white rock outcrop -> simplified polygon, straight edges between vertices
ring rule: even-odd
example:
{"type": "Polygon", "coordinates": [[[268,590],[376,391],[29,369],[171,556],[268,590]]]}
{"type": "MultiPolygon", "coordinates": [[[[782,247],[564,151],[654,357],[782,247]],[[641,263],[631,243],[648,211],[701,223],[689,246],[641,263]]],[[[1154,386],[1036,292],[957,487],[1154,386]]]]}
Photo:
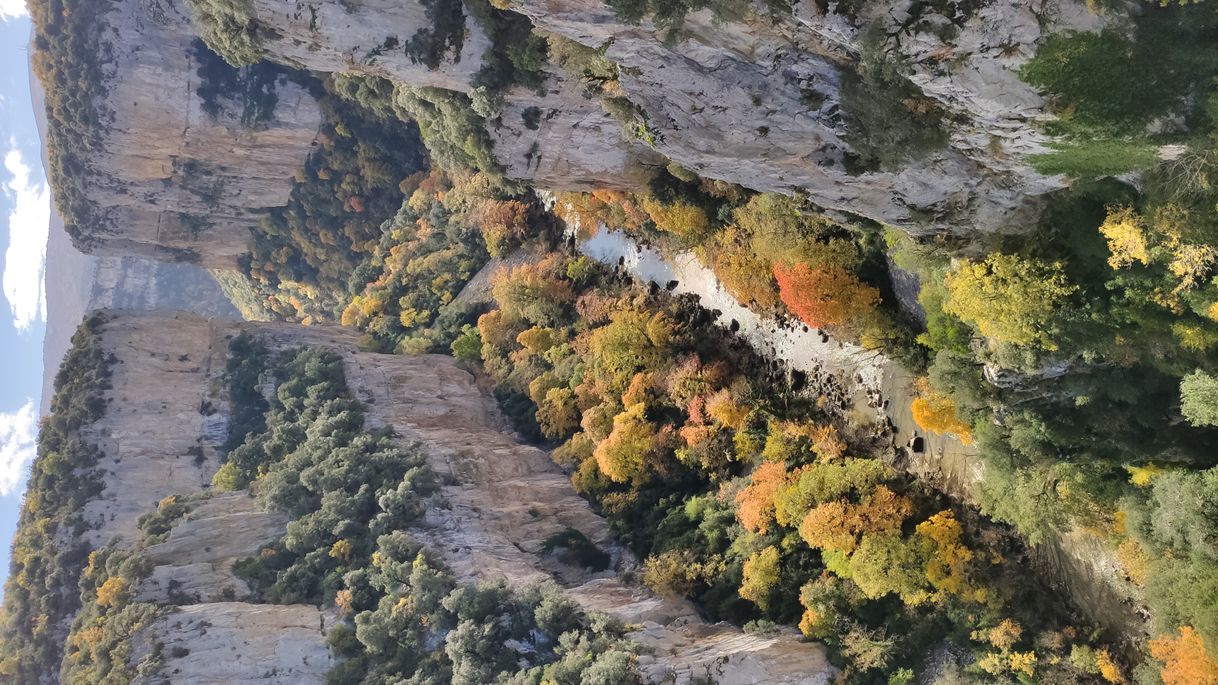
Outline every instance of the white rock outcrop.
{"type": "Polygon", "coordinates": [[[579,496],[545,451],[519,443],[494,403],[449,356],[408,357],[360,352],[357,333],[348,329],[208,320],[194,314],[120,313],[106,323],[101,344],[116,357],[107,414],[92,427],[104,453],[102,491],[86,508],[87,540],[95,546],[114,540],[129,548],[138,537],[137,519],[168,495],[180,495],[191,505],[162,541],[144,549],[153,570],[137,589],[138,599],[170,606],[168,613],[138,635],[136,656],[161,642],[164,664],[151,683],[321,684],[333,662],[325,645],[326,634],[338,618],[313,606],[246,604],[249,589],[232,571],[233,562],[252,555],[281,538],[287,522],[284,516],[260,511],[247,493],[208,494],[207,483],[219,464],[215,451],[226,415],[223,381],[229,339],[248,330],[276,349],[318,344],[342,353],[350,390],[365,403],[366,419],[373,426],[393,428],[405,441],[415,442],[444,482],[441,499],[410,532],[441,554],[458,578],[465,581],[556,582],[579,604],[615,615],[631,627],[630,637],[644,647],[639,664],[648,682],[682,685],[709,681],[724,685],[830,683],[835,673],[821,644],[803,641],[793,629],[755,635],[726,624],[706,624],[688,602],[660,598],[640,587],[623,584],[617,573],[637,569],[638,562],[613,540],[607,523],[579,496]],[[578,530],[611,556],[611,569],[597,573],[542,552],[545,539],[569,529],[578,530]]]}

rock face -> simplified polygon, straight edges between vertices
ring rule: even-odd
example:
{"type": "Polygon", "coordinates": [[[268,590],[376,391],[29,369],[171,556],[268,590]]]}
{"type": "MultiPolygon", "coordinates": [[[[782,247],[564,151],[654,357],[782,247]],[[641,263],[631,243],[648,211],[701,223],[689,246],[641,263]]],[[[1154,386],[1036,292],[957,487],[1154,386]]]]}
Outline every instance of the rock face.
{"type": "MultiPolygon", "coordinates": [[[[873,17],[850,18],[818,9],[825,3],[799,2],[791,15],[769,16],[760,4],[740,18],[723,22],[704,10],[689,15],[678,36],[649,24],[625,24],[601,0],[517,0],[511,7],[528,16],[537,28],[600,50],[621,66],[620,90],[639,110],[647,134],[628,133],[564,73],[552,73],[541,94],[517,87],[506,93],[502,115],[487,124],[496,157],[506,173],[548,190],[640,189],[653,169],[670,159],[702,175],[765,191],[801,192],[828,210],[868,217],[918,233],[996,231],[1028,224],[1040,208],[1040,196],[1063,185],[1062,177],[1043,177],[1026,164],[1025,155],[1046,150],[1037,125],[1047,118],[1041,98],[1016,75],[1047,33],[1067,29],[1094,30],[1103,23],[1078,0],[949,4],[944,16],[916,2],[873,17]],[[886,35],[925,102],[939,110],[945,142],[913,159],[883,167],[853,168],[859,130],[846,89],[867,49],[860,25],[886,35]]],[[[247,247],[246,231],[266,209],[286,203],[292,174],[308,155],[320,118],[316,101],[295,83],[280,82],[271,120],[249,128],[232,107],[208,115],[198,94],[200,63],[192,46],[196,34],[182,1],[116,0],[107,18],[113,55],[104,106],[112,122],[86,190],[101,211],[101,225],[87,227],[89,250],[106,255],[142,255],[230,268],[247,247]]],[[[467,15],[461,50],[431,69],[407,55],[402,45],[433,24],[420,0],[283,2],[256,0],[249,5],[266,38],[262,46],[267,59],[314,72],[376,75],[402,84],[468,92],[491,41],[476,20],[467,15]]]]}
{"type": "Polygon", "coordinates": [[[705,624],[687,602],[662,599],[641,588],[624,584],[616,574],[637,569],[637,561],[613,541],[607,523],[579,496],[543,450],[518,443],[494,403],[450,357],[381,355],[357,351],[358,336],[347,329],[208,320],[194,314],[118,313],[103,329],[103,348],[115,356],[107,414],[91,427],[104,453],[101,493],[85,507],[88,541],[96,546],[115,539],[129,547],[138,537],[137,519],[170,494],[185,497],[191,507],[162,541],[144,550],[154,569],[137,589],[138,599],[170,606],[170,611],[141,634],[136,652],[163,642],[164,666],[150,682],[195,683],[321,683],[333,663],[324,639],[337,617],[312,606],[250,604],[246,584],[232,573],[232,562],[252,555],[283,536],[286,518],[260,511],[247,493],[209,494],[207,484],[220,463],[214,450],[226,437],[227,416],[223,380],[229,339],[246,329],[275,349],[320,344],[342,353],[349,387],[364,403],[369,424],[393,428],[404,440],[416,442],[444,483],[444,506],[433,507],[411,533],[443,556],[459,579],[469,581],[507,580],[510,584],[553,579],[583,606],[611,613],[635,628],[629,636],[645,648],[639,664],[650,683],[793,684],[829,683],[835,673],[819,644],[803,642],[793,630],[750,635],[726,624],[705,624]],[[542,552],[545,539],[569,529],[577,529],[612,557],[611,570],[595,573],[542,552]]]}
{"type": "MultiPolygon", "coordinates": [[[[721,21],[706,11],[690,14],[677,37],[648,23],[627,25],[601,0],[517,0],[511,8],[528,16],[537,28],[597,49],[622,67],[621,90],[643,112],[654,150],[703,176],[735,182],[760,191],[805,192],[822,207],[858,214],[913,230],[998,230],[1032,216],[1039,207],[1037,196],[1061,186],[1061,179],[1041,177],[1020,158],[1044,150],[1045,139],[1033,126],[1046,117],[1041,98],[1016,75],[1048,31],[1097,28],[1102,22],[1074,0],[1048,0],[1038,3],[994,2],[975,9],[954,6],[942,16],[913,2],[882,15],[853,19],[818,10],[819,3],[799,2],[791,16],[767,17],[760,5],[739,20],[721,21]],[[940,109],[949,140],[944,147],[889,171],[848,172],[851,126],[843,89],[865,50],[858,26],[864,23],[893,38],[912,82],[940,109]]],[[[467,17],[467,35],[461,54],[428,71],[400,50],[384,49],[431,25],[414,1],[349,3],[332,0],[285,13],[277,2],[254,2],[254,18],[278,37],[264,44],[267,58],[319,71],[375,74],[404,84],[470,91],[469,76],[487,42],[477,22],[467,17]]],[[[650,147],[627,135],[557,73],[543,96],[513,90],[503,116],[489,125],[498,157],[510,175],[531,179],[540,187],[572,190],[592,184],[630,186],[620,173],[648,160],[650,147]],[[520,115],[525,107],[539,107],[545,115],[535,131],[527,130],[520,115]]]]}
{"type": "Polygon", "coordinates": [[[303,605],[281,606],[225,602],[183,606],[151,626],[147,632],[164,644],[165,663],[160,674],[148,679],[137,678],[132,685],[151,685],[168,681],[177,685],[249,684],[266,685],[299,685],[324,683],[326,673],[335,663],[324,642],[317,639],[327,628],[327,616],[316,607],[303,605]]]}
{"type": "Polygon", "coordinates": [[[208,113],[197,91],[200,81],[196,35],[183,3],[119,0],[105,16],[109,46],[114,59],[108,68],[103,106],[110,121],[86,182],[88,198],[97,205],[102,225],[81,227],[88,234],[87,251],[102,255],[154,257],[176,261],[197,261],[206,266],[232,267],[247,250],[249,228],[258,222],[262,210],[286,204],[291,188],[291,174],[305,161],[320,124],[320,111],[314,98],[302,86],[282,80],[276,88],[277,103],[269,119],[252,128],[242,123],[240,108],[221,107],[216,117],[208,113]]]}

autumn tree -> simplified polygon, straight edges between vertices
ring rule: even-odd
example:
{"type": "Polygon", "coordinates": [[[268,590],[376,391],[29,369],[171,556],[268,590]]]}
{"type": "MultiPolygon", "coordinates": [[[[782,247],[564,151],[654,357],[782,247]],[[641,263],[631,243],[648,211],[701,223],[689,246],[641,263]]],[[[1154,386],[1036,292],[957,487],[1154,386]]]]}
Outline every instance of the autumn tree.
{"type": "Polygon", "coordinates": [[[661,367],[677,333],[677,324],[664,312],[648,312],[631,309],[625,309],[612,312],[609,324],[598,328],[587,334],[588,372],[605,380],[611,387],[621,392],[638,371],[661,367]]]}
{"type": "Polygon", "coordinates": [[[542,402],[538,404],[536,418],[543,434],[552,439],[564,439],[573,433],[579,426],[579,413],[575,403],[574,392],[569,388],[551,388],[546,393],[542,402]]]}
{"type": "Polygon", "coordinates": [[[574,295],[568,282],[557,275],[557,270],[561,263],[560,257],[553,255],[535,264],[526,264],[498,273],[493,281],[492,294],[507,317],[524,319],[543,326],[552,326],[560,322],[565,307],[574,300],[574,295]]]}
{"type": "Polygon", "coordinates": [[[950,510],[944,510],[919,523],[915,531],[921,540],[927,560],[925,568],[926,579],[938,592],[949,595],[962,596],[979,601],[984,599],[984,593],[971,584],[968,572],[969,565],[973,558],[973,553],[963,542],[963,529],[950,510]]]}
{"type": "Polygon", "coordinates": [[[696,248],[699,259],[711,269],[729,294],[742,304],[754,304],[764,311],[773,311],[780,303],[777,286],[768,261],[760,257],[754,252],[750,243],[751,235],[737,227],[732,226],[712,236],[709,242],[696,248]]]}
{"type": "Polygon", "coordinates": [[[807,465],[792,473],[789,480],[772,498],[775,520],[783,526],[798,526],[810,510],[817,505],[851,496],[861,498],[873,492],[879,484],[892,477],[892,472],[883,462],[873,459],[845,458],[831,462],[819,462],[807,465]]]}
{"type": "Polygon", "coordinates": [[[783,463],[766,461],[759,465],[751,475],[749,484],[737,494],[736,499],[738,520],[748,530],[764,534],[775,519],[774,501],[776,494],[789,483],[792,475],[788,473],[783,463]]]}
{"type": "Polygon", "coordinates": [[[705,238],[710,228],[710,223],[705,211],[699,207],[682,201],[666,204],[649,195],[642,198],[641,205],[658,229],[692,242],[697,242],[705,238]]]}
{"type": "Polygon", "coordinates": [[[529,226],[529,206],[517,200],[503,200],[485,199],[474,207],[469,214],[470,220],[480,229],[488,252],[495,257],[503,256],[527,237],[529,226]]]}
{"type": "Polygon", "coordinates": [[[746,561],[743,567],[743,581],[739,591],[740,596],[753,602],[764,611],[768,609],[770,602],[770,596],[779,579],[780,574],[779,563],[780,557],[778,549],[773,546],[769,546],[750,556],[746,561]]]}
{"type": "Polygon", "coordinates": [[[885,531],[899,531],[902,524],[913,512],[913,503],[907,498],[896,494],[884,486],[880,486],[860,504],[839,500],[822,503],[811,509],[800,524],[799,531],[802,538],[812,547],[850,554],[856,549],[860,535],[885,531]]]}
{"type": "Polygon", "coordinates": [[[803,321],[810,326],[816,327],[839,326],[848,324],[873,311],[880,302],[879,290],[862,282],[852,273],[841,267],[811,267],[803,263],[788,266],[782,263],[775,263],[773,268],[782,302],[803,321]]]}
{"type": "Polygon", "coordinates": [[[1121,207],[1110,207],[1106,218],[1099,230],[1107,241],[1110,254],[1107,264],[1115,269],[1128,266],[1134,263],[1149,264],[1151,260],[1146,233],[1145,223],[1140,215],[1132,207],[1125,206],[1121,207]]]}
{"type": "Polygon", "coordinates": [[[721,425],[736,430],[742,429],[750,413],[750,408],[736,399],[735,394],[728,389],[721,389],[706,400],[706,411],[708,415],[721,425]]]}
{"type": "Polygon", "coordinates": [[[904,539],[896,530],[864,535],[858,547],[848,560],[850,577],[868,598],[877,599],[888,594],[896,594],[907,604],[916,606],[927,602],[933,594],[925,575],[926,557],[917,541],[904,539]]]}
{"type": "Polygon", "coordinates": [[[966,261],[955,268],[946,278],[948,297],[942,305],[945,311],[976,327],[981,334],[997,342],[1056,350],[1057,323],[1062,307],[1077,288],[1068,282],[1061,264],[996,253],[979,262],[966,261]]]}
{"type": "Polygon", "coordinates": [[[932,389],[927,379],[923,378],[916,382],[917,397],[911,402],[911,411],[914,419],[920,428],[928,431],[953,435],[966,445],[972,444],[972,427],[958,417],[956,402],[949,396],[932,389]]]}
{"type": "Polygon", "coordinates": [[[717,558],[702,559],[686,548],[681,550],[668,550],[656,555],[651,556],[644,562],[643,581],[646,586],[661,596],[670,597],[684,597],[692,595],[698,587],[722,572],[722,562],[717,558]]]}
{"type": "Polygon", "coordinates": [[[1165,635],[1151,640],[1149,644],[1151,655],[1163,663],[1160,675],[1164,685],[1218,685],[1218,662],[1207,653],[1200,635],[1189,626],[1181,626],[1175,636],[1165,635]]]}
{"type": "Polygon", "coordinates": [[[801,201],[796,198],[776,193],[762,193],[751,198],[749,202],[733,211],[734,224],[745,235],[751,238],[752,253],[769,265],[804,263],[814,267],[837,267],[850,272],[858,265],[861,255],[849,232],[843,227],[824,216],[806,211],[801,201]]]}
{"type": "Polygon", "coordinates": [[[607,438],[596,447],[594,454],[597,464],[603,473],[615,482],[640,482],[646,478],[648,457],[652,449],[652,443],[656,435],[655,426],[644,417],[645,405],[638,402],[613,418],[613,428],[607,438]]]}

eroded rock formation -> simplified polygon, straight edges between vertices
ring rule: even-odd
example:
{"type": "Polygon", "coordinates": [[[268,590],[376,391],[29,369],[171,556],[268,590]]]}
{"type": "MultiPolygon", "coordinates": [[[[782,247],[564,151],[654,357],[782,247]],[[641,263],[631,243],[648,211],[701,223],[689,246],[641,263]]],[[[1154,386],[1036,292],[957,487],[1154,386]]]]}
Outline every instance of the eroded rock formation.
{"type": "Polygon", "coordinates": [[[356,335],[344,329],[207,320],[194,314],[118,314],[106,324],[102,346],[116,356],[107,415],[92,427],[104,452],[102,492],[86,508],[87,538],[96,546],[115,539],[128,547],[138,538],[137,519],[170,494],[194,500],[164,540],[144,550],[154,569],[138,589],[139,599],[173,607],[142,634],[137,656],[158,641],[165,647],[162,674],[175,683],[321,683],[333,662],[323,640],[338,616],[312,606],[248,604],[249,587],[232,573],[232,562],[253,555],[282,536],[287,519],[260,511],[246,492],[212,495],[206,485],[219,464],[216,448],[225,439],[227,416],[223,379],[229,339],[248,329],[275,349],[319,344],[343,353],[349,387],[365,404],[369,423],[393,428],[404,440],[417,442],[444,482],[443,507],[433,506],[411,533],[440,553],[460,580],[556,581],[580,604],[615,615],[632,627],[629,637],[644,647],[639,666],[651,683],[747,683],[829,683],[834,672],[819,644],[803,642],[793,630],[751,635],[725,624],[706,624],[687,602],[663,599],[619,580],[618,572],[636,569],[638,562],[612,540],[607,525],[573,489],[544,451],[516,442],[494,404],[450,357],[405,357],[359,352],[356,335]],[[579,531],[612,556],[611,570],[595,573],[543,552],[544,539],[571,528],[579,531]]]}
{"type": "Polygon", "coordinates": [[[113,61],[107,65],[104,102],[97,103],[106,124],[98,158],[90,160],[90,175],[83,179],[88,199],[97,206],[98,225],[76,227],[89,252],[102,255],[153,257],[173,261],[197,261],[206,266],[235,267],[237,257],[247,251],[249,228],[257,223],[264,209],[286,205],[291,188],[291,175],[306,159],[322,118],[316,101],[303,86],[284,80],[276,86],[277,101],[270,116],[255,126],[243,124],[240,102],[208,113],[199,94],[197,35],[183,3],[124,0],[113,3],[105,17],[107,50],[113,61]]]}
{"type": "MultiPolygon", "coordinates": [[[[620,66],[620,92],[637,107],[645,135],[625,131],[581,85],[552,65],[543,93],[517,87],[506,92],[502,115],[486,124],[504,172],[548,189],[640,188],[651,170],[670,159],[702,175],[765,191],[802,192],[825,209],[861,215],[915,232],[1004,230],[1030,223],[1039,209],[1041,195],[1062,186],[1063,179],[1040,176],[1027,164],[1026,155],[1044,151],[1044,101],[1016,75],[1047,33],[1065,29],[1097,30],[1103,22],[1078,1],[953,3],[942,13],[913,4],[876,17],[852,18],[819,9],[824,3],[797,2],[791,15],[770,16],[759,6],[735,21],[719,20],[706,11],[689,14],[678,36],[649,23],[625,24],[600,0],[522,0],[512,5],[539,29],[599,50],[620,66]],[[846,83],[858,84],[859,63],[878,50],[891,52],[920,94],[912,107],[934,109],[942,141],[896,163],[858,167],[860,123],[849,116],[866,105],[848,98],[846,83]],[[864,23],[888,40],[878,49],[863,34],[864,23]]],[[[198,93],[196,32],[182,1],[152,3],[118,0],[106,16],[113,55],[103,108],[112,114],[103,157],[95,162],[86,195],[100,208],[100,225],[83,227],[95,252],[199,261],[208,266],[230,267],[247,248],[247,230],[265,209],[286,203],[292,172],[303,163],[320,122],[317,104],[304,88],[283,80],[272,116],[255,127],[241,121],[240,105],[209,115],[198,93]]],[[[485,51],[496,48],[468,11],[460,50],[430,69],[400,47],[433,21],[418,0],[279,2],[259,0],[249,6],[266,39],[260,47],[267,59],[314,72],[374,75],[408,86],[469,92],[485,51]]]]}

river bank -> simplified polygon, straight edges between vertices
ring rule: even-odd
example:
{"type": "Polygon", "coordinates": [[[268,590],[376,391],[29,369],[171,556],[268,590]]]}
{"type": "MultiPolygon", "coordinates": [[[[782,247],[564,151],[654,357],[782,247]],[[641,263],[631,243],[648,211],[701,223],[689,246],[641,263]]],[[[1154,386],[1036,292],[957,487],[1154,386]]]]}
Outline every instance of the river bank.
{"type": "MultiPolygon", "coordinates": [[[[577,240],[576,247],[583,255],[675,294],[689,294],[714,315],[715,324],[738,335],[762,355],[806,376],[809,384],[828,395],[848,421],[861,428],[872,424],[878,432],[886,428],[892,450],[888,457],[893,465],[957,501],[975,503],[974,491],[984,476],[984,465],[977,449],[949,435],[924,432],[913,418],[912,407],[915,376],[884,354],[833,338],[827,332],[763,316],[742,305],[723,288],[715,274],[688,251],[668,255],[625,234],[602,226],[588,238],[577,240]]],[[[1130,583],[1109,545],[1092,531],[1076,526],[1056,538],[1030,549],[1036,573],[1050,586],[1066,595],[1087,620],[1108,630],[1131,646],[1148,638],[1147,619],[1137,588],[1130,583]]]]}

